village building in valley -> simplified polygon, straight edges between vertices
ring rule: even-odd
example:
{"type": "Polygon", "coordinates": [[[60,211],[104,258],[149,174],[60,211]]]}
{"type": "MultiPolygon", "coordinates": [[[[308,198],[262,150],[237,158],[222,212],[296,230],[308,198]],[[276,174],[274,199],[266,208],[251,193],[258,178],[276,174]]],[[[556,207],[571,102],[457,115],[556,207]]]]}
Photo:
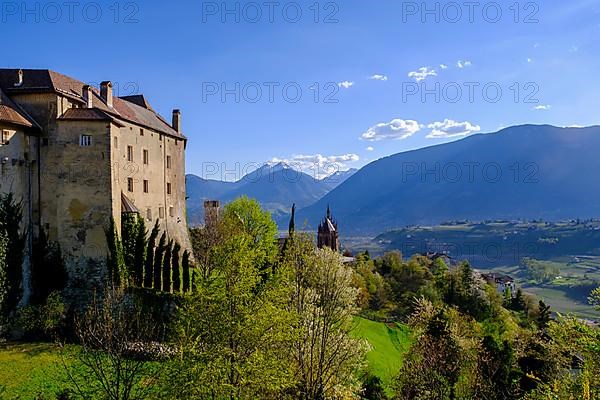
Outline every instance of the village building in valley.
{"type": "MultiPolygon", "coordinates": [[[[0,193],[12,192],[23,205],[23,231],[28,233],[24,270],[26,278],[32,240],[43,231],[50,241],[59,245],[71,279],[78,274],[85,274],[85,280],[100,282],[104,278],[107,253],[106,229],[112,217],[120,231],[122,213],[134,211],[145,219],[148,226],[158,220],[161,230],[185,249],[191,249],[186,222],[185,153],[187,138],[182,134],[180,110],[174,110],[170,124],[153,110],[143,95],[114,97],[112,83],[106,80],[97,88],[51,70],[0,69],[0,193]]],[[[28,289],[25,283],[25,298],[28,289]]]]}

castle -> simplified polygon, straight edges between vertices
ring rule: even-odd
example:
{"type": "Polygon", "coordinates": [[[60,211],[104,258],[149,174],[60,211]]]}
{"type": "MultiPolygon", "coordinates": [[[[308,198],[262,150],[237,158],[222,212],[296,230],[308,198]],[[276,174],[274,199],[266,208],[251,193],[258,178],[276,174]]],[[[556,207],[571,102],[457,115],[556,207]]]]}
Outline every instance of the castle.
{"type": "MultiPolygon", "coordinates": [[[[0,193],[12,192],[23,205],[23,230],[29,234],[23,274],[27,280],[32,240],[44,231],[50,241],[59,245],[70,275],[85,274],[85,280],[102,280],[108,251],[105,230],[112,216],[119,231],[122,212],[135,212],[145,218],[148,226],[158,219],[161,229],[184,248],[191,248],[186,224],[185,151],[187,139],[182,133],[180,110],[174,110],[170,124],[153,110],[143,95],[114,97],[111,81],[101,82],[99,90],[77,80],[49,70],[0,69],[0,193]]],[[[23,295],[29,295],[26,283],[23,295]]]]}

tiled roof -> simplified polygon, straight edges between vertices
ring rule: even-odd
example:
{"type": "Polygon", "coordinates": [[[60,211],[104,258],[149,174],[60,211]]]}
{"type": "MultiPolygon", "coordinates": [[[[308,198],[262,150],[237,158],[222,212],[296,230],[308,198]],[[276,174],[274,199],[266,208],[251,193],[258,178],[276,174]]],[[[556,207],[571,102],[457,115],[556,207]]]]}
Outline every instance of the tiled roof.
{"type": "Polygon", "coordinates": [[[124,213],[140,213],[139,209],[138,209],[132,201],[122,192],[121,194],[121,198],[122,202],[121,203],[122,207],[121,212],[124,213]]]}
{"type": "MultiPolygon", "coordinates": [[[[23,69],[23,85],[15,86],[19,69],[0,69],[0,88],[4,89],[7,94],[18,93],[42,93],[46,92],[57,93],[83,103],[82,92],[85,83],[56,72],[48,70],[23,69]]],[[[96,88],[94,88],[92,106],[116,117],[174,137],[185,139],[183,135],[172,128],[168,122],[151,108],[143,96],[128,96],[123,98],[113,97],[113,108],[105,104],[96,88]],[[142,104],[139,97],[143,98],[142,104]]]]}
{"type": "Polygon", "coordinates": [[[89,120],[108,121],[122,125],[117,121],[112,116],[96,108],[86,109],[88,108],[71,108],[65,112],[62,116],[57,119],[62,120],[89,120]]]}
{"type": "Polygon", "coordinates": [[[121,96],[120,98],[134,104],[152,111],[154,111],[145,97],[146,96],[139,94],[141,95],[121,96]]]}
{"type": "Polygon", "coordinates": [[[18,107],[4,93],[0,88],[0,121],[6,122],[29,128],[34,127],[34,122],[29,119],[26,115],[22,114],[18,107]]]}

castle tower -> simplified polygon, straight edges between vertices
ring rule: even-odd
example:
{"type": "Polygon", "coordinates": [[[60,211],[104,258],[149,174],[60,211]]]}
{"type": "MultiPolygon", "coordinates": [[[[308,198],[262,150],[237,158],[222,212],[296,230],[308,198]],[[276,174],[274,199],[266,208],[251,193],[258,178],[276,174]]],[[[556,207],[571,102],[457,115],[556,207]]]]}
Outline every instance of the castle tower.
{"type": "Polygon", "coordinates": [[[204,201],[205,221],[205,227],[214,227],[217,223],[219,216],[220,205],[219,201],[209,200],[211,201],[204,201]]]}
{"type": "Polygon", "coordinates": [[[331,211],[329,205],[327,208],[326,217],[323,219],[318,228],[317,244],[318,248],[322,248],[327,247],[335,251],[339,251],[340,247],[339,238],[339,234],[338,230],[337,223],[332,217],[331,211]]]}

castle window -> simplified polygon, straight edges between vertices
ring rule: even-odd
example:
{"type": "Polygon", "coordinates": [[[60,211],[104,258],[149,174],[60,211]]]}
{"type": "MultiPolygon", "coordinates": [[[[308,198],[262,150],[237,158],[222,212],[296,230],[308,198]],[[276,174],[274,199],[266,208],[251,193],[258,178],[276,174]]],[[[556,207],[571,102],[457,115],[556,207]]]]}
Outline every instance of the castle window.
{"type": "Polygon", "coordinates": [[[114,139],[114,147],[117,148],[118,148],[118,137],[115,136],[114,139]]]}
{"type": "Polygon", "coordinates": [[[149,191],[149,182],[148,180],[144,180],[143,183],[143,189],[144,193],[148,193],[149,191]]]}
{"type": "Polygon", "coordinates": [[[162,219],[164,218],[164,209],[163,207],[159,207],[159,218],[162,219]]]}
{"type": "Polygon", "coordinates": [[[167,183],[167,194],[169,194],[170,195],[172,190],[171,183],[167,183]]]}
{"type": "Polygon", "coordinates": [[[133,162],[134,158],[133,151],[133,146],[127,146],[127,161],[132,162],[133,162]]]}
{"type": "Polygon", "coordinates": [[[169,170],[171,167],[171,156],[167,155],[166,160],[166,166],[169,170]]]}
{"type": "Polygon", "coordinates": [[[79,143],[81,147],[88,147],[92,145],[92,136],[90,135],[81,135],[80,137],[80,141],[79,143]]]}
{"type": "Polygon", "coordinates": [[[150,208],[147,209],[147,214],[146,216],[148,221],[152,221],[152,209],[150,208]]]}
{"type": "Polygon", "coordinates": [[[140,136],[144,136],[144,129],[140,128],[140,136]]]}
{"type": "Polygon", "coordinates": [[[174,211],[174,207],[170,206],[172,207],[169,207],[169,213],[170,217],[174,217],[175,215],[174,211]]]}
{"type": "Polygon", "coordinates": [[[134,182],[133,178],[127,178],[127,185],[129,193],[134,191],[134,182]]]}
{"type": "Polygon", "coordinates": [[[10,134],[11,133],[7,130],[2,130],[2,132],[0,138],[0,145],[5,145],[9,144],[10,134]]]}
{"type": "Polygon", "coordinates": [[[143,163],[144,165],[148,165],[149,163],[149,155],[148,150],[143,149],[143,163]]]}

